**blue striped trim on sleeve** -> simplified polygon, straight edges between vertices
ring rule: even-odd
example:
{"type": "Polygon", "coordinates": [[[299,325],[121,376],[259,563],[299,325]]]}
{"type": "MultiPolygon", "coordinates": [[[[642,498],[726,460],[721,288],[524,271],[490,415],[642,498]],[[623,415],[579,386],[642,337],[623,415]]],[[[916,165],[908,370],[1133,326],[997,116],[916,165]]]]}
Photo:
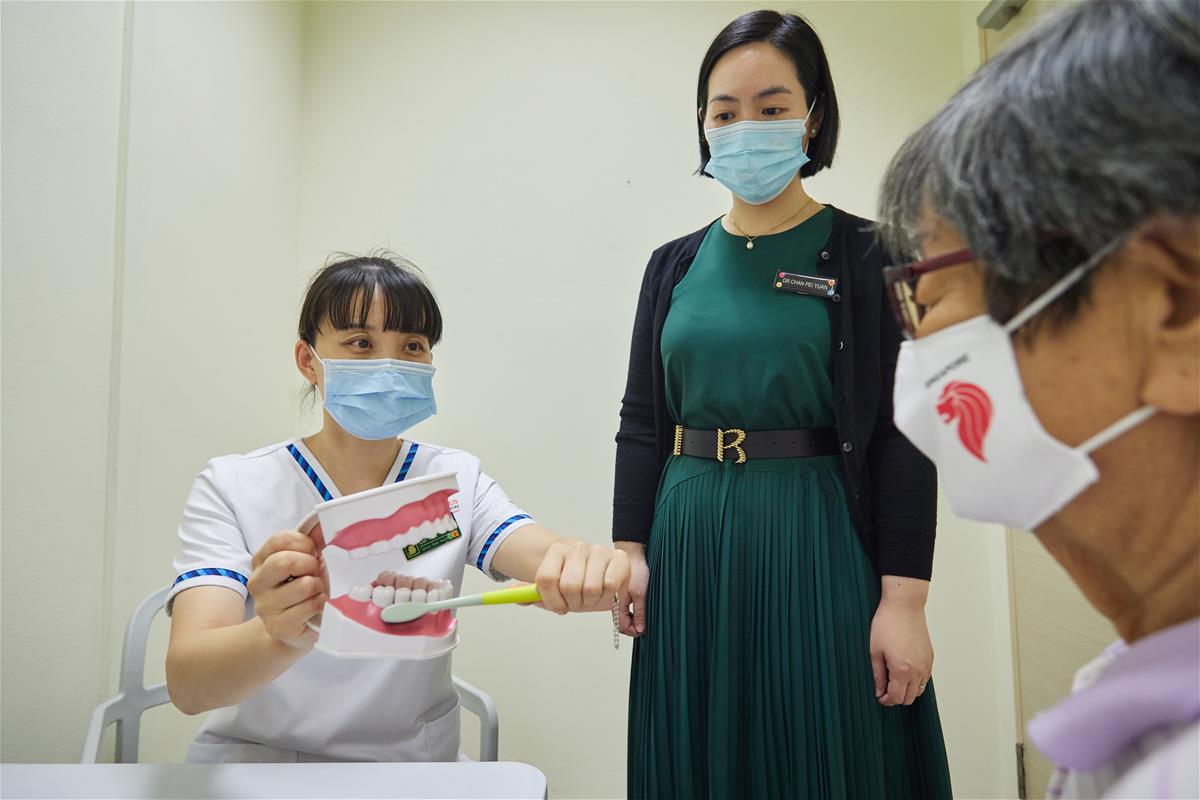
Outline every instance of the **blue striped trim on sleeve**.
{"type": "Polygon", "coordinates": [[[506,520],[497,527],[489,536],[479,554],[476,565],[478,569],[483,570],[486,557],[488,552],[495,540],[499,535],[517,521],[532,519],[528,514],[518,514],[506,520]]]}
{"type": "Polygon", "coordinates": [[[419,446],[416,442],[412,442],[409,451],[395,481],[398,482],[405,480],[411,468],[419,446]]]}
{"type": "Polygon", "coordinates": [[[308,477],[322,498],[326,501],[331,501],[333,497],[299,450],[294,444],[288,444],[287,449],[308,477]]]}
{"type": "Polygon", "coordinates": [[[243,585],[247,585],[248,579],[244,576],[236,571],[220,568],[201,568],[183,573],[176,578],[173,585],[193,578],[205,576],[219,576],[235,580],[239,582],[243,585]]]}

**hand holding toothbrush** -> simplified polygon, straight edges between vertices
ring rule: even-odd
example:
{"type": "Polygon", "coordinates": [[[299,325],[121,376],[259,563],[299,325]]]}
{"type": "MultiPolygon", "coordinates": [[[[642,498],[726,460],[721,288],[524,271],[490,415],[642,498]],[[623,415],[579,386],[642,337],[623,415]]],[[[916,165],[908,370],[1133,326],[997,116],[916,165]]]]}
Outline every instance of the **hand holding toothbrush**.
{"type": "Polygon", "coordinates": [[[513,603],[538,605],[564,615],[568,611],[611,611],[615,603],[628,602],[629,565],[625,553],[596,545],[588,545],[580,541],[561,540],[548,544],[533,583],[473,595],[430,601],[410,601],[398,602],[383,609],[381,615],[383,622],[396,624],[411,622],[428,613],[463,607],[513,603]]]}
{"type": "Polygon", "coordinates": [[[576,539],[565,539],[535,524],[529,524],[512,533],[501,545],[492,562],[493,569],[507,576],[536,585],[541,598],[539,605],[556,614],[586,611],[612,612],[615,596],[619,605],[624,608],[629,602],[630,563],[626,554],[609,546],[589,543],[576,539]]]}

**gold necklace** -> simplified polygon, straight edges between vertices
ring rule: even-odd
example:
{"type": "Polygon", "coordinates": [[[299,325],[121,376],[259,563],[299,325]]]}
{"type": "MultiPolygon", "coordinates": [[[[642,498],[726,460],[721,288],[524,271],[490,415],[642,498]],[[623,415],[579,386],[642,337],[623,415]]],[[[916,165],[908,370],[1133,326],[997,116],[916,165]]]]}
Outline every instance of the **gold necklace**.
{"type": "Polygon", "coordinates": [[[780,223],[763,233],[752,236],[746,234],[733,218],[731,214],[726,216],[728,220],[742,237],[746,238],[746,250],[753,250],[754,246],[754,240],[762,236],[770,234],[792,221],[816,201],[810,196],[807,201],[792,215],[780,223]]]}

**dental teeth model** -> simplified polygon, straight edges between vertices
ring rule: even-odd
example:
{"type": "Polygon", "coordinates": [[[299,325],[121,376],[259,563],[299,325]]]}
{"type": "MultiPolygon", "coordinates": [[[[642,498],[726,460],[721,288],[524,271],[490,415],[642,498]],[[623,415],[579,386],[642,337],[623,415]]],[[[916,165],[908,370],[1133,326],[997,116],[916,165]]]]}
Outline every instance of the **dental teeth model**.
{"type": "Polygon", "coordinates": [[[315,648],[330,656],[353,658],[395,658],[413,661],[440,658],[453,650],[459,642],[455,610],[426,613],[406,624],[384,622],[383,612],[400,604],[411,607],[413,597],[440,598],[449,603],[458,602],[458,571],[469,547],[450,503],[460,491],[457,473],[446,471],[394,483],[320,503],[297,529],[309,535],[326,560],[329,598],[320,617],[308,622],[319,633],[315,648]]]}
{"type": "Polygon", "coordinates": [[[385,608],[395,603],[418,602],[431,602],[453,598],[455,594],[454,586],[450,580],[403,576],[388,570],[383,572],[370,584],[353,586],[348,593],[351,599],[362,602],[370,602],[380,608],[385,608]]]}

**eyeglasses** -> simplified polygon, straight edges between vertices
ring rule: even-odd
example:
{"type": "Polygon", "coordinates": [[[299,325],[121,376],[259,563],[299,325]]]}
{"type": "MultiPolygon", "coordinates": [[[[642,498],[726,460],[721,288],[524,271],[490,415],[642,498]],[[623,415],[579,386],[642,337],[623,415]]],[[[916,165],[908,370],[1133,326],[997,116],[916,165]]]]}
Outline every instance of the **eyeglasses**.
{"type": "MultiPolygon", "coordinates": [[[[924,307],[916,301],[917,284],[921,277],[939,270],[976,261],[978,257],[968,247],[933,257],[888,267],[883,270],[883,276],[889,299],[899,328],[905,338],[911,340],[916,338],[916,331],[925,313],[924,307]]],[[[1125,241],[1122,235],[1089,256],[1080,269],[1089,269],[1111,253],[1125,241]]],[[[1044,247],[1066,242],[1070,244],[1070,237],[1064,230],[1056,229],[1039,236],[1040,245],[1044,247]]]]}
{"type": "Polygon", "coordinates": [[[968,263],[976,260],[975,253],[966,248],[926,259],[906,263],[885,268],[882,273],[892,309],[901,332],[908,339],[914,339],[918,327],[924,315],[925,309],[916,299],[916,290],[919,279],[923,276],[939,270],[968,263]]]}

